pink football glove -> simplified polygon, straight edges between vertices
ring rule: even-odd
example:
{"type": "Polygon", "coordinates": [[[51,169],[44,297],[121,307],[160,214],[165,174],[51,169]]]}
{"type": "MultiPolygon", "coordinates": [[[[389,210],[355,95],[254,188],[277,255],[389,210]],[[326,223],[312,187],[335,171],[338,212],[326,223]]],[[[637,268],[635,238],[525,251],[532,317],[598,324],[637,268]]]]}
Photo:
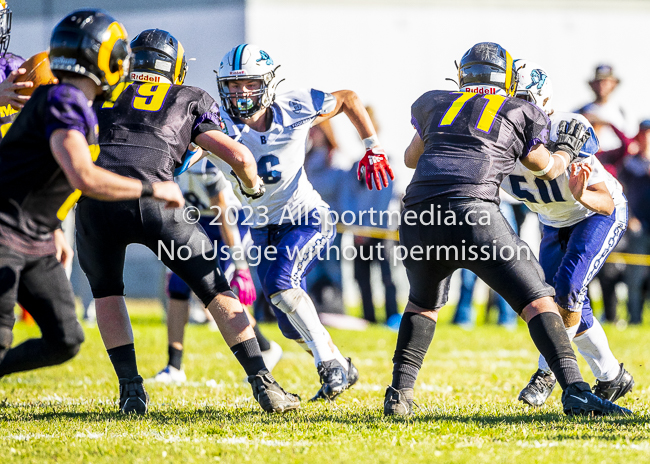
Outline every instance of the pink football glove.
{"type": "Polygon", "coordinates": [[[358,165],[358,179],[361,180],[363,175],[365,175],[365,181],[369,190],[373,190],[373,179],[377,190],[382,190],[382,181],[385,188],[389,186],[388,175],[392,181],[395,178],[393,172],[388,162],[384,150],[377,146],[367,150],[365,155],[360,161],[358,165]]]}
{"type": "Polygon", "coordinates": [[[256,290],[249,269],[243,269],[239,270],[235,270],[233,277],[230,283],[234,293],[239,297],[240,302],[244,305],[250,305],[256,300],[256,290]]]}

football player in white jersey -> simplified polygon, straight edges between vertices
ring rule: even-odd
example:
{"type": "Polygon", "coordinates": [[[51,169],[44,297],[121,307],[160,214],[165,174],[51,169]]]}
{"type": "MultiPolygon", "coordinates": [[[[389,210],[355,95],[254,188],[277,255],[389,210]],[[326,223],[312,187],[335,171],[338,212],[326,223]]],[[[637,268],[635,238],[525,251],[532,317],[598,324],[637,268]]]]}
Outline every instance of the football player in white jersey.
{"type": "MultiPolygon", "coordinates": [[[[581,150],[582,161],[571,164],[564,174],[551,181],[541,180],[519,162],[515,169],[501,185],[508,193],[524,202],[538,217],[543,226],[543,235],[540,248],[539,259],[547,281],[556,291],[555,301],[561,309],[567,332],[590,367],[597,380],[593,394],[614,402],[632,389],[634,380],[613,355],[602,327],[593,315],[587,291],[588,285],[601,268],[627,228],[627,202],[619,182],[607,172],[594,155],[599,147],[595,133],[586,118],[574,113],[562,113],[554,110],[552,102],[552,82],[545,70],[536,64],[526,60],[516,60],[518,80],[517,96],[527,100],[544,110],[552,122],[550,141],[556,141],[558,126],[576,118],[587,127],[591,135],[581,150]]],[[[539,367],[528,384],[521,392],[518,399],[532,406],[541,406],[551,393],[556,381],[544,357],[540,355],[539,367]]]]}
{"type": "MultiPolygon", "coordinates": [[[[195,158],[202,156],[201,147],[191,145],[185,158],[185,163],[175,171],[175,179],[182,191],[187,204],[195,208],[199,215],[198,222],[213,243],[223,272],[247,313],[259,344],[266,367],[270,372],[282,356],[282,349],[276,342],[267,340],[245,306],[253,304],[256,297],[256,291],[246,259],[246,251],[252,244],[248,226],[242,225],[241,204],[234,194],[231,185],[220,170],[205,157],[188,168],[195,158]]],[[[177,275],[172,273],[168,281],[167,290],[169,301],[167,313],[168,339],[168,365],[154,377],[155,381],[166,383],[181,383],[186,381],[186,375],[181,367],[184,343],[184,332],[189,318],[191,291],[188,285],[177,275]]]]}
{"type": "MultiPolygon", "coordinates": [[[[216,73],[227,132],[233,139],[247,146],[254,154],[266,192],[260,200],[250,198],[242,188],[242,195],[252,210],[252,236],[261,258],[258,273],[266,298],[272,305],[282,332],[287,338],[295,340],[313,355],[322,386],[313,399],[333,399],[358,380],[358,372],[348,358],[343,357],[319,319],[314,305],[306,291],[305,277],[317,260],[324,257],[336,234],[332,213],[308,180],[304,170],[306,143],[310,127],[344,112],[356,128],[367,150],[359,165],[358,177],[364,175],[368,189],[388,187],[388,177],[393,178],[393,174],[364,105],[353,91],[345,90],[329,93],[313,89],[296,90],[276,95],[276,88],[280,81],[275,72],[279,66],[265,50],[250,44],[240,44],[224,56],[216,73]]],[[[232,183],[239,182],[230,169],[224,166],[224,173],[229,173],[232,183]]]]}

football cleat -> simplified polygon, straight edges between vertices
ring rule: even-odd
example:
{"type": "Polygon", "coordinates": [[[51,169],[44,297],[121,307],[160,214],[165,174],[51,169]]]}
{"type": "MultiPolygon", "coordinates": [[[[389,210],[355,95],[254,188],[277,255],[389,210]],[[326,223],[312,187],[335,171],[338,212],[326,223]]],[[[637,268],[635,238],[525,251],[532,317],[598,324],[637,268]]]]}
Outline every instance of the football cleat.
{"type": "Polygon", "coordinates": [[[520,393],[517,399],[533,407],[538,407],[542,406],[551,394],[556,383],[555,377],[552,373],[548,373],[540,369],[538,369],[531,378],[528,384],[520,393]]]}
{"type": "Polygon", "coordinates": [[[272,371],[282,357],[283,351],[279,344],[273,341],[270,341],[270,347],[267,351],[262,351],[262,357],[264,361],[265,365],[269,371],[272,371]]]}
{"type": "Polygon", "coordinates": [[[314,397],[309,401],[315,401],[321,399],[332,401],[340,394],[349,387],[349,383],[346,371],[340,363],[336,359],[328,361],[325,361],[318,364],[317,371],[320,377],[321,387],[314,397]]]}
{"type": "Polygon", "coordinates": [[[620,365],[620,371],[617,377],[610,381],[603,381],[597,380],[596,384],[593,388],[593,392],[597,397],[614,402],[632,390],[634,384],[634,380],[630,373],[625,370],[622,363],[620,365]]]}
{"type": "Polygon", "coordinates": [[[177,383],[184,383],[187,379],[186,375],[182,369],[177,369],[169,364],[156,375],[153,380],[157,382],[168,384],[177,383]]]}
{"type": "MultiPolygon", "coordinates": [[[[356,367],[352,363],[350,358],[345,358],[348,362],[349,366],[347,373],[347,381],[348,383],[346,389],[348,389],[354,385],[358,381],[359,377],[359,373],[356,367]]],[[[324,390],[326,384],[323,385],[316,394],[310,401],[325,400],[331,400],[335,399],[338,394],[333,397],[329,397],[325,395],[324,390]]]]}
{"type": "Polygon", "coordinates": [[[401,416],[405,417],[413,414],[412,408],[413,404],[414,392],[412,388],[396,389],[392,386],[388,386],[385,394],[384,405],[384,416],[401,416]]]}
{"type": "Polygon", "coordinates": [[[144,414],[148,412],[149,397],[143,385],[143,378],[139,375],[131,379],[119,379],[120,402],[119,403],[120,412],[127,414],[133,413],[138,414],[144,414]]]}
{"type": "Polygon", "coordinates": [[[562,395],[562,401],[564,413],[569,416],[579,415],[594,416],[617,415],[632,415],[633,413],[628,409],[619,406],[605,399],[602,399],[593,394],[589,386],[586,382],[577,382],[568,386],[564,391],[562,395]]]}
{"type": "Polygon", "coordinates": [[[275,380],[268,370],[262,370],[257,375],[249,376],[247,379],[252,388],[254,397],[264,411],[271,413],[281,413],[300,408],[300,397],[291,393],[286,392],[275,380]]]}

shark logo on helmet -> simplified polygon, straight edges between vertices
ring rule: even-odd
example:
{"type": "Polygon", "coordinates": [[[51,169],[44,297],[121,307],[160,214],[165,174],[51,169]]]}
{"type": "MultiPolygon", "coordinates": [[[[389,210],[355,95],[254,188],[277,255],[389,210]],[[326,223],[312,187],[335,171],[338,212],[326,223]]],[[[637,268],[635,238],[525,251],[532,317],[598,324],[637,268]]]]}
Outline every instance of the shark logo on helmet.
{"type": "Polygon", "coordinates": [[[274,63],[272,59],[270,57],[265,51],[261,50],[260,51],[260,58],[256,60],[256,62],[265,61],[267,65],[273,65],[274,63]]]}
{"type": "Polygon", "coordinates": [[[525,89],[529,89],[534,86],[538,89],[542,88],[546,80],[547,76],[541,69],[534,69],[530,75],[531,79],[531,83],[525,89]]]}

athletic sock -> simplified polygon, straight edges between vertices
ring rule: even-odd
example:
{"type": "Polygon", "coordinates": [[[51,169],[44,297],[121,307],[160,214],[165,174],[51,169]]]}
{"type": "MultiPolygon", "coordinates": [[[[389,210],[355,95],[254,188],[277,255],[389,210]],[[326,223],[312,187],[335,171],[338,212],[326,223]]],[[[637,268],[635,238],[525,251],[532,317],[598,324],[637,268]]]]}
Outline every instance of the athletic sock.
{"type": "Polygon", "coordinates": [[[583,356],[589,365],[595,377],[601,381],[610,381],[615,379],[620,372],[620,366],[618,361],[612,352],[609,346],[607,337],[602,327],[596,318],[594,318],[592,327],[582,334],[574,339],[574,342],[578,348],[579,353],[583,356]]]}
{"type": "Polygon", "coordinates": [[[413,388],[419,371],[432,340],[435,332],[436,322],[425,316],[411,312],[405,312],[401,320],[395,352],[393,359],[394,366],[393,373],[392,387],[396,389],[413,388]]]}
{"type": "Polygon", "coordinates": [[[179,370],[181,369],[182,359],[183,353],[183,349],[177,349],[170,345],[168,347],[168,354],[169,358],[168,365],[169,365],[179,370]]]}
{"type": "Polygon", "coordinates": [[[118,379],[131,379],[137,376],[138,374],[134,344],[130,344],[124,345],[109,349],[107,351],[111,362],[117,375],[118,379]]]}
{"type": "MultiPolygon", "coordinates": [[[[538,362],[538,368],[543,371],[547,373],[551,373],[551,370],[543,355],[540,354],[538,362]]],[[[567,328],[565,326],[565,330],[570,341],[574,339],[580,324],[575,325],[567,328]]]]}
{"type": "Polygon", "coordinates": [[[267,370],[263,360],[260,348],[256,338],[252,338],[230,347],[233,353],[244,369],[247,375],[250,376],[258,374],[262,370],[267,370]]]}
{"type": "Polygon", "coordinates": [[[349,369],[349,365],[348,361],[341,353],[337,346],[332,342],[330,348],[332,349],[334,357],[343,367],[347,372],[349,369]]]}
{"type": "Polygon", "coordinates": [[[563,322],[559,314],[548,312],[544,312],[535,316],[529,321],[528,326],[531,337],[537,348],[546,360],[557,380],[563,390],[569,385],[578,382],[583,382],[578,366],[576,358],[565,330],[563,322]]]}
{"type": "Polygon", "coordinates": [[[269,340],[263,335],[259,328],[259,324],[255,324],[254,328],[253,329],[261,351],[268,351],[271,347],[269,340]]]}
{"type": "Polygon", "coordinates": [[[335,359],[334,353],[330,347],[330,336],[320,321],[317,311],[311,299],[305,291],[300,288],[285,290],[272,296],[272,302],[285,313],[292,325],[302,337],[313,354],[316,367],[321,363],[335,359]]]}

